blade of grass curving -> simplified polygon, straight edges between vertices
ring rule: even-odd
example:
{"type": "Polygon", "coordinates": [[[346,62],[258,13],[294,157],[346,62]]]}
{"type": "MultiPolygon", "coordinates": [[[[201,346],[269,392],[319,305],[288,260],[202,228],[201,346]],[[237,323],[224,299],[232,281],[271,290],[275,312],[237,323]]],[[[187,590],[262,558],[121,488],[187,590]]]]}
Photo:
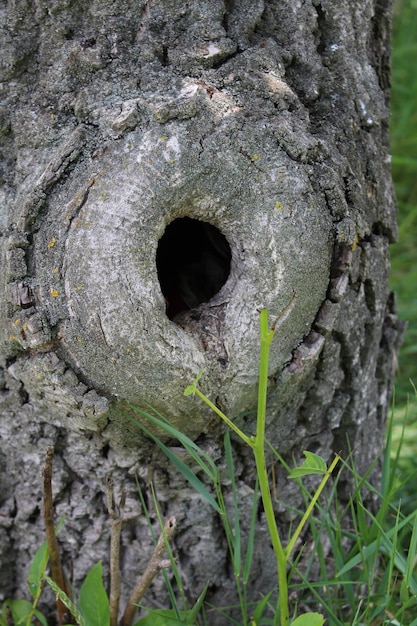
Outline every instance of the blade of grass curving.
{"type": "MultiPolygon", "coordinates": [[[[400,624],[402,624],[409,619],[411,614],[415,617],[417,607],[417,603],[416,596],[412,596],[396,610],[394,615],[400,624]]],[[[417,623],[417,618],[409,625],[406,626],[411,626],[417,623]]]]}
{"type": "Polygon", "coordinates": [[[160,441],[158,444],[171,462],[182,474],[194,489],[198,493],[221,515],[222,511],[212,495],[201,481],[195,474],[178,456],[173,453],[160,441]]]}
{"type": "MultiPolygon", "coordinates": [[[[169,423],[163,416],[157,417],[133,405],[129,405],[133,411],[141,415],[168,434],[172,438],[177,439],[211,480],[214,481],[218,471],[216,466],[210,456],[199,447],[188,437],[169,423]],[[202,460],[205,459],[206,463],[202,460]]],[[[148,434],[149,431],[142,423],[126,413],[127,417],[148,434]]],[[[159,440],[155,435],[151,436],[157,444],[159,440]]]]}
{"type": "Polygon", "coordinates": [[[201,481],[191,469],[176,455],[155,435],[148,429],[144,425],[137,422],[139,426],[146,435],[154,441],[170,461],[191,485],[220,515],[222,512],[218,504],[212,495],[201,481]]]}
{"type": "Polygon", "coordinates": [[[362,597],[358,602],[357,606],[352,622],[352,626],[359,626],[361,625],[363,616],[361,616],[360,612],[362,607],[363,601],[362,597]]]}
{"type": "Polygon", "coordinates": [[[403,423],[403,434],[396,452],[396,456],[393,463],[391,462],[392,450],[392,441],[394,422],[395,391],[395,387],[394,386],[390,418],[388,423],[382,469],[381,480],[381,492],[383,497],[387,497],[392,488],[396,468],[398,467],[399,456],[404,435],[405,419],[403,423]]]}
{"type": "MultiPolygon", "coordinates": [[[[366,559],[363,550],[363,546],[366,545],[366,539],[363,535],[360,528],[361,523],[359,520],[358,513],[363,511],[361,504],[361,500],[359,503],[355,502],[354,497],[350,497],[349,502],[351,509],[350,517],[354,530],[355,541],[350,553],[353,549],[360,557],[360,567],[357,568],[353,574],[355,578],[355,582],[358,582],[358,578],[363,577],[366,584],[369,580],[369,564],[374,557],[378,554],[378,545],[375,551],[366,559]]],[[[356,589],[348,586],[346,588],[346,594],[349,606],[354,608],[355,604],[356,589]]],[[[360,492],[356,492],[356,496],[360,498],[360,492]]]]}
{"type": "Polygon", "coordinates": [[[387,574],[388,574],[386,583],[387,587],[385,597],[385,604],[387,607],[390,606],[393,593],[391,582],[393,579],[394,574],[395,560],[393,557],[397,550],[398,530],[400,518],[400,505],[397,510],[396,520],[394,525],[393,546],[393,550],[388,556],[388,563],[387,574]]]}
{"type": "MultiPolygon", "coordinates": [[[[368,511],[370,518],[379,528],[381,535],[380,546],[379,550],[388,557],[393,556],[395,564],[395,566],[402,575],[405,575],[406,569],[406,560],[398,551],[393,551],[393,543],[390,539],[399,533],[397,532],[412,520],[417,512],[413,512],[399,522],[395,524],[394,528],[384,531],[376,518],[368,511]]],[[[357,554],[353,557],[337,572],[336,577],[339,578],[350,570],[358,566],[361,562],[362,558],[368,558],[377,552],[378,541],[374,540],[372,543],[364,547],[361,554],[357,554]]],[[[410,581],[410,588],[415,595],[417,592],[417,578],[413,575],[410,581]]]]}
{"type": "Polygon", "coordinates": [[[369,535],[373,534],[367,522],[366,510],[363,501],[361,490],[363,482],[354,469],[352,473],[355,488],[349,499],[349,504],[354,525],[355,534],[358,538],[357,545],[365,545],[376,537],[369,535]]]}
{"type": "MultiPolygon", "coordinates": [[[[336,572],[342,571],[348,557],[346,553],[347,548],[345,538],[348,538],[348,545],[352,545],[356,540],[354,533],[349,533],[345,532],[342,525],[343,519],[342,513],[345,514],[345,509],[341,507],[337,496],[334,502],[335,506],[334,516],[332,516],[326,526],[328,530],[327,535],[329,539],[331,547],[331,553],[335,562],[333,576],[336,576],[336,572]]],[[[338,595],[342,595],[345,598],[351,597],[355,584],[354,573],[348,572],[349,576],[340,577],[339,580],[340,581],[338,595]]]]}
{"type": "MultiPolygon", "coordinates": [[[[396,587],[396,581],[392,579],[389,569],[384,570],[385,561],[382,561],[379,557],[378,562],[379,569],[377,576],[370,584],[376,584],[376,589],[371,588],[370,591],[371,592],[370,599],[368,603],[368,610],[366,614],[367,621],[364,623],[378,623],[386,617],[386,610],[391,604],[386,602],[387,598],[391,598],[396,587]]],[[[392,600],[395,606],[395,599],[392,600]]]]}
{"type": "Polygon", "coordinates": [[[241,543],[240,522],[238,496],[237,491],[234,468],[234,464],[231,445],[230,435],[230,431],[226,430],[224,437],[224,444],[226,463],[228,470],[228,477],[231,482],[231,486],[233,497],[233,520],[232,537],[233,547],[231,555],[233,564],[234,573],[235,577],[240,577],[241,571],[241,543]]]}
{"type": "MultiPolygon", "coordinates": [[[[368,478],[373,471],[379,459],[379,455],[378,454],[367,469],[364,475],[360,476],[356,471],[353,459],[353,452],[350,446],[349,440],[347,438],[347,444],[349,451],[348,460],[341,459],[342,466],[355,478],[355,489],[352,495],[354,500],[358,499],[358,494],[364,489],[377,497],[381,503],[381,506],[378,512],[378,518],[381,524],[384,518],[390,503],[390,499],[385,500],[380,492],[368,480],[368,478]]],[[[348,501],[345,510],[340,512],[343,517],[350,511],[350,501],[348,501]]],[[[368,540],[370,541],[374,538],[368,536],[368,540]]]]}
{"type": "MultiPolygon", "coordinates": [[[[314,542],[304,572],[305,577],[309,580],[311,571],[317,559],[320,570],[319,580],[323,583],[323,591],[329,602],[331,599],[331,589],[328,583],[329,578],[328,569],[328,561],[321,537],[325,537],[325,541],[328,541],[329,532],[333,532],[332,525],[329,521],[329,512],[330,504],[333,502],[335,485],[332,485],[332,490],[327,500],[328,504],[325,509],[317,503],[316,507],[319,513],[319,520],[311,515],[308,521],[312,537],[314,542]]],[[[305,499],[305,506],[307,506],[307,499],[305,499]]]]}
{"type": "Polygon", "coordinates": [[[322,590],[323,583],[321,581],[314,583],[308,580],[300,570],[297,570],[297,574],[300,578],[302,582],[298,585],[291,585],[289,589],[295,589],[300,588],[309,590],[316,599],[317,603],[326,614],[330,626],[346,626],[345,621],[341,621],[337,616],[331,603],[329,602],[323,597],[322,590]]]}
{"type": "Polygon", "coordinates": [[[417,514],[415,514],[412,533],[407,555],[406,571],[405,572],[404,581],[407,588],[411,588],[411,582],[415,575],[414,575],[416,563],[417,541],[417,514]]]}
{"type": "Polygon", "coordinates": [[[236,542],[234,534],[234,530],[228,514],[220,482],[216,486],[216,495],[219,506],[222,512],[221,517],[227,543],[229,554],[234,567],[235,580],[237,593],[239,600],[239,606],[241,610],[243,622],[242,626],[246,626],[247,623],[246,618],[246,602],[244,596],[246,589],[242,589],[242,587],[239,574],[235,574],[235,566],[234,566],[235,560],[236,542]]]}
{"type": "MultiPolygon", "coordinates": [[[[219,472],[218,468],[210,455],[206,452],[185,434],[175,428],[161,413],[145,402],[151,411],[164,423],[172,429],[177,439],[200,466],[210,479],[214,481],[219,472]],[[204,464],[203,459],[206,461],[207,465],[204,464]]],[[[154,418],[155,416],[151,414],[147,414],[154,418]]]]}
{"type": "Polygon", "coordinates": [[[209,582],[207,582],[203,590],[199,596],[193,607],[188,611],[186,621],[187,625],[192,626],[196,621],[199,613],[203,605],[204,599],[206,595],[209,586],[209,582]]]}

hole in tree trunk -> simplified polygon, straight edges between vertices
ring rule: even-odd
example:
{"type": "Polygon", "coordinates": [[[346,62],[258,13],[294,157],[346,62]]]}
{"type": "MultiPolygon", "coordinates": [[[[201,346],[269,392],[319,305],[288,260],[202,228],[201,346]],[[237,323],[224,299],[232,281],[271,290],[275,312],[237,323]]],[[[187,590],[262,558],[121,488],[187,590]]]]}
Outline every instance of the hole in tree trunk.
{"type": "Polygon", "coordinates": [[[229,275],[231,260],[231,252],[230,247],[225,237],[214,225],[198,220],[186,217],[176,219],[168,225],[158,244],[156,260],[159,282],[167,304],[166,312],[168,317],[172,319],[181,312],[194,308],[200,304],[209,300],[218,292],[225,283],[229,275]]]}

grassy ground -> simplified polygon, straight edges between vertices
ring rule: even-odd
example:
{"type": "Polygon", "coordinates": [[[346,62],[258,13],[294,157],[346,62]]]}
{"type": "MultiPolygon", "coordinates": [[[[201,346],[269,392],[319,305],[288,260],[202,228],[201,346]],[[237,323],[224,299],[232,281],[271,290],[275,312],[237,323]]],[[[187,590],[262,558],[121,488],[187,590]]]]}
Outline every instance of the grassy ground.
{"type": "Polygon", "coordinates": [[[399,240],[392,248],[392,267],[391,282],[393,290],[397,293],[399,316],[408,322],[408,328],[399,359],[399,369],[396,386],[397,403],[404,405],[407,399],[407,394],[414,394],[410,379],[417,384],[417,70],[417,0],[397,0],[395,8],[393,55],[392,104],[391,135],[391,151],[393,158],[393,173],[399,212],[399,240]]]}

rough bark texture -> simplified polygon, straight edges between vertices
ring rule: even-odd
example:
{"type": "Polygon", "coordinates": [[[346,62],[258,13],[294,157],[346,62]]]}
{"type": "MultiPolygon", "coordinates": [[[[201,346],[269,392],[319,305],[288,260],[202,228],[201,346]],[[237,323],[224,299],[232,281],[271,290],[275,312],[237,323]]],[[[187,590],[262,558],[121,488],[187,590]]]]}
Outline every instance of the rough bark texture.
{"type": "MultiPolygon", "coordinates": [[[[288,459],[307,448],[329,458],[334,450],[346,449],[347,435],[360,468],[366,468],[381,446],[400,331],[388,286],[389,246],[397,234],[388,150],[390,1],[380,0],[240,0],[146,0],[26,2],[2,3],[2,95],[1,120],[2,178],[0,308],[1,319],[0,526],[0,598],[23,593],[30,558],[43,535],[40,517],[40,469],[46,445],[56,445],[55,488],[58,515],[67,515],[61,535],[66,561],[73,560],[76,585],[94,561],[108,556],[109,528],[103,486],[107,473],[128,492],[122,568],[126,595],[152,548],[136,491],[135,474],[147,496],[152,477],[164,514],[177,516],[175,547],[192,598],[211,580],[209,599],[221,605],[237,601],[219,520],[123,415],[123,403],[150,404],[208,449],[222,465],[221,427],[205,407],[181,394],[202,368],[201,388],[230,416],[245,412],[240,424],[253,431],[258,357],[258,309],[266,306],[274,317],[286,312],[274,342],[271,357],[268,437],[288,459]],[[227,282],[212,299],[169,320],[156,266],[157,245],[169,223],[184,216],[211,223],[226,237],[232,253],[227,282]]],[[[274,586],[274,566],[261,512],[252,597],[274,586]]],[[[242,504],[247,502],[244,527],[249,521],[255,473],[250,452],[236,446],[237,475],[242,504]]],[[[289,486],[279,477],[281,499],[288,504],[298,504],[289,486]]],[[[161,583],[156,581],[153,596],[161,598],[161,583]]],[[[281,508],[282,526],[290,520],[281,508]]]]}

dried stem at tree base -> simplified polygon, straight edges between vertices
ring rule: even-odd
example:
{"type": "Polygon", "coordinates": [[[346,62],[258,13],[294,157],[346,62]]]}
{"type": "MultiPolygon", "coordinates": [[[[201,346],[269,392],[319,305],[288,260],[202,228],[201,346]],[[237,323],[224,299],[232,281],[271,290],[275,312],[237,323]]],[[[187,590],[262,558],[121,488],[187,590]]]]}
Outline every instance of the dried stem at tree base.
{"type": "MultiPolygon", "coordinates": [[[[62,567],[58,542],[56,538],[54,522],[54,514],[52,490],[52,468],[54,451],[53,447],[48,447],[46,453],[45,462],[43,470],[43,512],[45,527],[45,531],[49,554],[49,559],[52,579],[61,590],[65,592],[68,597],[71,598],[71,590],[68,584],[62,567]]],[[[57,613],[59,625],[74,624],[71,616],[67,609],[60,599],[56,598],[57,613]]]]}
{"type": "Polygon", "coordinates": [[[167,562],[162,562],[161,558],[166,548],[166,544],[172,536],[176,527],[176,520],[173,515],[165,522],[164,527],[151,558],[143,574],[132,591],[128,600],[125,611],[121,620],[120,626],[131,626],[135,613],[137,609],[137,605],[151,584],[154,578],[161,568],[167,566],[167,562]]]}
{"type": "Polygon", "coordinates": [[[113,481],[111,477],[108,477],[106,483],[106,493],[108,510],[111,517],[111,533],[110,556],[110,593],[109,597],[110,613],[110,626],[117,626],[121,582],[120,581],[120,537],[122,525],[122,515],[125,503],[126,493],[122,492],[121,498],[118,506],[116,505],[114,497],[113,481]]]}

